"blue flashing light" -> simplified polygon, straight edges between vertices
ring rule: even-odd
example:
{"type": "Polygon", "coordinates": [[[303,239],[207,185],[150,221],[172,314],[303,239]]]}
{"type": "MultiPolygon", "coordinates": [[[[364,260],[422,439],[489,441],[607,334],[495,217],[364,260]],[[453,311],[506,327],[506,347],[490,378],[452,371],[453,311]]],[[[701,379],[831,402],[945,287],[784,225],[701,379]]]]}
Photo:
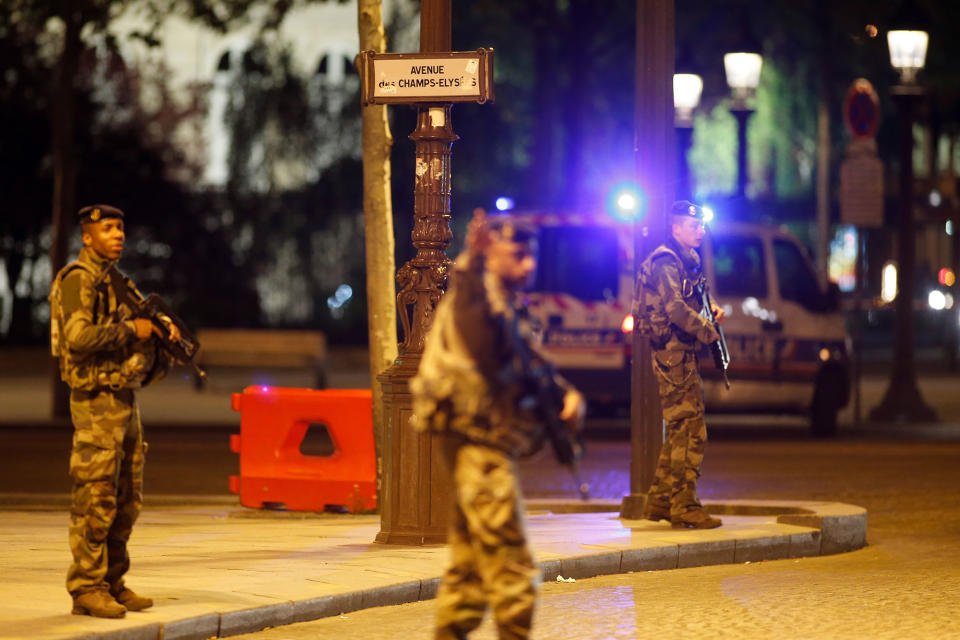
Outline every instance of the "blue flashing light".
{"type": "Polygon", "coordinates": [[[505,196],[500,196],[495,201],[495,206],[498,211],[508,211],[513,209],[515,204],[513,199],[505,196]]]}
{"type": "Polygon", "coordinates": [[[703,220],[704,224],[710,224],[715,218],[715,212],[711,207],[707,205],[702,205],[703,220]]]}
{"type": "Polygon", "coordinates": [[[642,219],[646,212],[647,204],[645,194],[632,180],[616,184],[608,193],[606,207],[608,214],[618,221],[629,222],[642,219]]]}

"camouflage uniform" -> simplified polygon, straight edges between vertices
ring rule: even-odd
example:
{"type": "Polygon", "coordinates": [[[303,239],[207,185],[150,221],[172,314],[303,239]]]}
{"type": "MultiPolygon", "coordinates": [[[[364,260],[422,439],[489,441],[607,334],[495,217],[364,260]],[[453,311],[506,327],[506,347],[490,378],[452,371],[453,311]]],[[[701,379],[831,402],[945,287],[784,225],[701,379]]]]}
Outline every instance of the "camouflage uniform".
{"type": "Polygon", "coordinates": [[[669,510],[672,520],[693,508],[700,507],[696,489],[707,439],[702,388],[697,352],[700,343],[709,344],[719,337],[712,325],[701,316],[702,302],[695,292],[695,287],[703,277],[698,254],[693,249],[685,250],[672,239],[656,249],[643,263],[640,281],[645,283],[645,310],[652,325],[652,365],[658,381],[661,404],[666,430],[666,436],[658,461],[653,483],[648,493],[648,505],[663,511],[669,510]]]}
{"type": "MultiPolygon", "coordinates": [[[[439,588],[436,638],[463,638],[480,623],[487,605],[491,606],[501,638],[526,638],[530,632],[540,574],[527,544],[521,493],[517,478],[515,458],[531,452],[543,443],[542,425],[517,407],[518,390],[504,381],[510,378],[500,374],[514,356],[511,335],[530,335],[523,331],[511,332],[519,318],[514,312],[513,297],[493,274],[483,271],[483,260],[462,255],[454,267],[451,287],[439,304],[417,375],[411,382],[416,428],[447,434],[444,454],[456,488],[454,515],[449,538],[452,557],[439,588]]],[[[562,380],[555,382],[565,390],[562,380]]]]}
{"type": "Polygon", "coordinates": [[[70,405],[74,434],[69,469],[73,482],[69,537],[73,560],[66,581],[68,591],[75,597],[94,590],[108,590],[115,596],[124,590],[123,577],[129,566],[127,542],[142,505],[142,485],[145,444],[134,391],[148,379],[157,379],[171,364],[167,357],[158,352],[154,340],[137,341],[133,321],[119,319],[116,295],[103,275],[113,262],[101,257],[89,248],[83,248],[77,261],[64,267],[55,279],[51,291],[51,326],[54,354],[60,357],[61,378],[71,387],[70,405]]]}

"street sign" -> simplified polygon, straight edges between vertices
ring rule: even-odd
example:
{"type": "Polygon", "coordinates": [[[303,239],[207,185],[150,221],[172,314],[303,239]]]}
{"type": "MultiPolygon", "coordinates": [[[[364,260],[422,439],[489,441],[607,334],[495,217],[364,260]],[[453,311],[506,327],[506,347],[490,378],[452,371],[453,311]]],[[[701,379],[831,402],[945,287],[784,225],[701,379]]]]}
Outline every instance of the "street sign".
{"type": "Polygon", "coordinates": [[[364,106],[372,104],[431,103],[474,102],[481,103],[494,100],[493,77],[493,50],[482,48],[475,51],[420,54],[382,54],[371,51],[360,52],[360,70],[362,82],[361,101],[364,106]]]}
{"type": "Polygon", "coordinates": [[[847,156],[840,165],[840,197],[841,219],[843,223],[855,225],[859,227],[883,227],[884,181],[884,170],[882,161],[878,158],[875,142],[871,139],[859,139],[852,142],[848,147],[847,156]]]}
{"type": "Polygon", "coordinates": [[[879,126],[880,114],[879,98],[871,83],[865,79],[861,78],[854,81],[849,88],[843,104],[843,115],[845,124],[853,137],[857,139],[865,139],[872,138],[876,133],[879,126]]]}

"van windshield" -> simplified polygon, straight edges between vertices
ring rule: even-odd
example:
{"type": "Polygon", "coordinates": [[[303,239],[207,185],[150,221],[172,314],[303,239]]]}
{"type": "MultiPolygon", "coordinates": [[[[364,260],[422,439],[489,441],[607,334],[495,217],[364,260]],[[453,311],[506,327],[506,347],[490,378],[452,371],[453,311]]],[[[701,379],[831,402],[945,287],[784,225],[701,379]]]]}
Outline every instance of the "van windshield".
{"type": "Polygon", "coordinates": [[[539,234],[539,256],[534,290],[539,292],[567,294],[582,300],[609,300],[617,298],[619,277],[618,263],[619,249],[616,229],[608,227],[576,226],[542,227],[539,234]]]}
{"type": "Polygon", "coordinates": [[[716,293],[720,295],[732,297],[752,297],[760,299],[766,298],[768,291],[762,242],[759,238],[735,235],[718,235],[712,237],[716,293]]]}
{"type": "Polygon", "coordinates": [[[820,289],[815,274],[799,248],[791,242],[777,239],[774,243],[774,256],[778,274],[779,290],[781,299],[795,302],[812,311],[817,312],[827,311],[829,307],[828,302],[820,289]]]}

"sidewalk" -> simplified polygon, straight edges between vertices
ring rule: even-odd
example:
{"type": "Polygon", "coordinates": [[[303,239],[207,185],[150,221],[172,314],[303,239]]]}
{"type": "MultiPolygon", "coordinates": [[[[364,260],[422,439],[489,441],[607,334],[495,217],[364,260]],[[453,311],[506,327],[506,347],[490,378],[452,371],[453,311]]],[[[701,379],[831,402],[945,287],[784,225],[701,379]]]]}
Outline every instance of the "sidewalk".
{"type": "MultiPolygon", "coordinates": [[[[268,512],[238,507],[233,499],[211,498],[206,502],[168,495],[164,505],[150,500],[135,529],[130,547],[132,564],[127,581],[137,592],[154,598],[155,607],[114,620],[71,615],[64,579],[70,559],[66,539],[68,512],[55,506],[64,498],[51,496],[43,509],[28,506],[43,503],[43,496],[0,496],[0,563],[4,575],[0,588],[0,638],[138,640],[181,640],[223,637],[370,608],[433,598],[448,554],[444,546],[408,547],[372,543],[379,528],[379,516],[268,512]]],[[[528,501],[530,539],[545,581],[610,574],[834,554],[866,545],[866,510],[849,504],[806,502],[733,502],[706,506],[725,520],[721,528],[707,531],[673,530],[666,522],[619,520],[615,502],[528,501]],[[570,512],[588,507],[592,512],[570,512]]]]}

